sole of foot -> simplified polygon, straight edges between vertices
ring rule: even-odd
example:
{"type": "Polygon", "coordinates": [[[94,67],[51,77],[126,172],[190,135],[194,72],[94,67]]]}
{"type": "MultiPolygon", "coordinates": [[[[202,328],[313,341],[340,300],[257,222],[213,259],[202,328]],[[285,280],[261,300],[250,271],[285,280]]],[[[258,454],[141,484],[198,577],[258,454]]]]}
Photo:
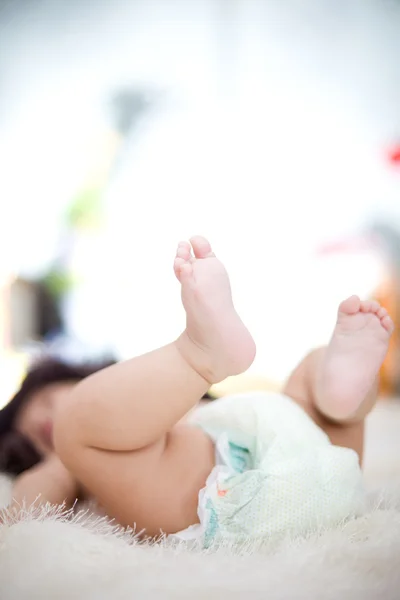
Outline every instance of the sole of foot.
{"type": "Polygon", "coordinates": [[[224,266],[214,254],[208,240],[200,236],[195,236],[189,242],[181,242],[178,247],[174,265],[174,271],[182,287],[182,300],[186,313],[186,329],[177,342],[180,351],[195,370],[210,384],[217,383],[229,376],[240,374],[248,369],[253,362],[256,352],[255,342],[234,308],[229,277],[224,266]]]}
{"type": "Polygon", "coordinates": [[[317,384],[317,403],[321,411],[327,416],[337,421],[351,420],[363,411],[363,404],[376,384],[378,373],[387,353],[390,337],[394,329],[393,323],[386,310],[374,301],[361,301],[358,296],[352,296],[339,305],[337,322],[330,343],[327,348],[320,366],[317,384]]]}

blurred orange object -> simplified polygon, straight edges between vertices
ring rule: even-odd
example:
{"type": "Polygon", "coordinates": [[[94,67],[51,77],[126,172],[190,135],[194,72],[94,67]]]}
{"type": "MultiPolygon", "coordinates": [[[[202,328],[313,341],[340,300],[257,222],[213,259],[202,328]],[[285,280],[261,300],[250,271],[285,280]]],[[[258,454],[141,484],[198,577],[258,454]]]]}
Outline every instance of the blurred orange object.
{"type": "Polygon", "coordinates": [[[395,324],[395,330],[390,340],[388,353],[380,371],[380,394],[384,396],[394,396],[399,394],[400,390],[400,326],[399,309],[400,305],[399,288],[396,277],[388,278],[378,289],[375,294],[375,298],[383,307],[387,309],[395,324]]]}

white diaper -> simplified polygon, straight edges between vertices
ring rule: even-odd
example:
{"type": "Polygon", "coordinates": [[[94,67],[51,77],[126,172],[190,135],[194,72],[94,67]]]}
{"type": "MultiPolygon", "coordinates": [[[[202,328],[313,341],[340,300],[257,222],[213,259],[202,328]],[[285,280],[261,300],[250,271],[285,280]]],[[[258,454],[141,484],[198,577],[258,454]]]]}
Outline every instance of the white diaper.
{"type": "Polygon", "coordinates": [[[260,392],[227,397],[213,402],[193,414],[192,421],[206,431],[216,443],[216,464],[199,495],[198,515],[200,523],[172,536],[181,540],[201,539],[204,546],[208,547],[213,541],[265,538],[277,540],[287,536],[303,535],[321,528],[334,526],[350,517],[362,514],[365,507],[365,497],[357,454],[353,450],[333,446],[326,435],[296,403],[282,394],[260,392]]]}

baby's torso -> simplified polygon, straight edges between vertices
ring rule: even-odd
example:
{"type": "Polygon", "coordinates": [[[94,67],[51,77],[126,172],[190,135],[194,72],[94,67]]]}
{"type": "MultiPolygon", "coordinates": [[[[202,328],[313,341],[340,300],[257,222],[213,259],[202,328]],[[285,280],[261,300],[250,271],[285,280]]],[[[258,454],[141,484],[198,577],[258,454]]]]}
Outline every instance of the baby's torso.
{"type": "MultiPolygon", "coordinates": [[[[180,423],[154,448],[155,460],[146,464],[158,464],[154,472],[148,468],[132,475],[139,482],[129,500],[129,515],[133,515],[138,531],[144,529],[149,536],[158,536],[161,531],[167,534],[183,533],[186,539],[201,536],[206,544],[217,536],[230,538],[241,535],[247,538],[259,535],[280,536],[289,531],[298,533],[308,531],[311,523],[329,525],[357,512],[362,504],[361,479],[357,455],[351,450],[333,447],[326,436],[296,404],[286,397],[261,394],[248,397],[233,397],[215,402],[199,411],[193,420],[194,424],[180,423]],[[200,522],[200,527],[190,527],[200,522]]],[[[130,519],[122,517],[119,522],[129,522],[130,519]]]]}

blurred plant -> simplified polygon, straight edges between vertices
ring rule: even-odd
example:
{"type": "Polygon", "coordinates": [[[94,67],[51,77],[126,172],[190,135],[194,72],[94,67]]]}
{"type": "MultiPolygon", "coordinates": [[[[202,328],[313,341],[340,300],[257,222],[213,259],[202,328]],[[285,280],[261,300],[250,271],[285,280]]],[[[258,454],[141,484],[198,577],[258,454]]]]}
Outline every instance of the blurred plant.
{"type": "Polygon", "coordinates": [[[143,91],[128,87],[120,89],[112,95],[107,105],[108,111],[108,121],[112,124],[106,131],[101,144],[99,156],[96,156],[94,172],[89,174],[83,187],[68,205],[63,218],[63,235],[60,245],[59,253],[48,270],[41,279],[40,283],[47,292],[54,305],[55,310],[61,315],[61,303],[63,298],[70,293],[79,282],[71,267],[71,258],[78,236],[98,229],[101,225],[103,213],[103,202],[104,192],[113,173],[118,166],[120,156],[123,151],[124,142],[154,102],[154,97],[143,91]]]}
{"type": "Polygon", "coordinates": [[[110,118],[115,128],[120,135],[125,137],[132,133],[133,129],[140,121],[144,115],[155,102],[155,95],[148,92],[141,91],[131,88],[123,88],[113,94],[108,105],[110,114],[110,118]]]}
{"type": "Polygon", "coordinates": [[[101,222],[102,204],[102,190],[100,186],[85,189],[77,195],[67,208],[64,218],[64,223],[67,228],[71,230],[77,230],[92,229],[98,226],[101,222]]]}
{"type": "Polygon", "coordinates": [[[94,182],[86,186],[68,206],[64,218],[64,225],[71,230],[87,230],[99,227],[101,223],[102,211],[102,198],[113,169],[118,165],[118,160],[124,141],[132,132],[134,128],[155,100],[148,93],[129,88],[125,88],[120,90],[112,96],[108,104],[109,120],[112,124],[111,139],[105,136],[104,141],[106,156],[106,162],[100,170],[96,169],[96,177],[94,182]],[[117,136],[117,143],[114,137],[117,136]]]}
{"type": "Polygon", "coordinates": [[[72,289],[77,282],[77,279],[75,278],[64,269],[53,266],[43,277],[40,282],[55,300],[59,300],[72,289]]]}

